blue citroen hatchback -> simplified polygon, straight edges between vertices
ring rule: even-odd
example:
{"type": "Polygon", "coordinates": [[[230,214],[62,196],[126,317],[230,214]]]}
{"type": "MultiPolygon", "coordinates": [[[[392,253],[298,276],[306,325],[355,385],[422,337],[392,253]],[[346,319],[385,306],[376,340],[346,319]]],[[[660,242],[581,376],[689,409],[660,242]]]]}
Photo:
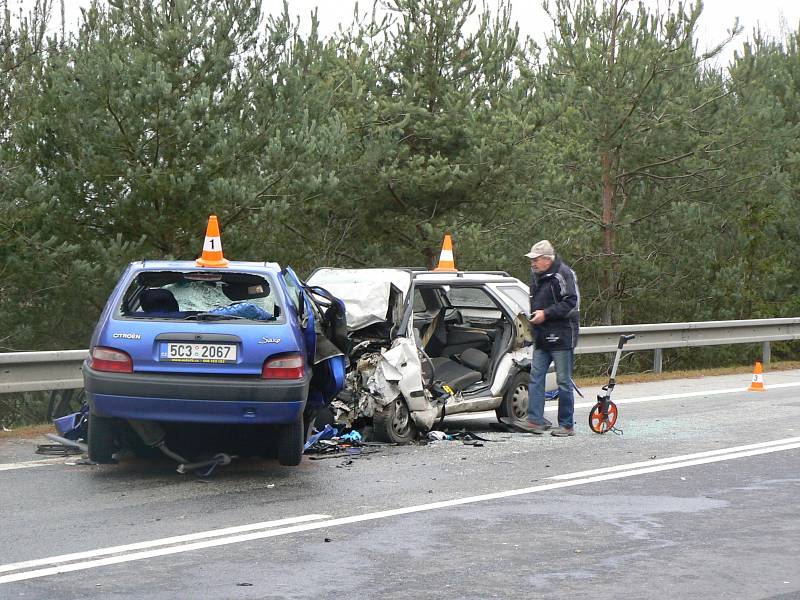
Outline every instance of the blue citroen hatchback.
{"type": "Polygon", "coordinates": [[[199,261],[143,261],[130,264],[113,290],[92,336],[90,353],[83,370],[90,409],[88,441],[90,458],[97,462],[113,462],[112,454],[125,444],[125,433],[135,432],[146,447],[163,447],[170,433],[192,424],[238,426],[239,435],[258,440],[285,465],[297,465],[301,460],[304,438],[314,412],[329,403],[344,385],[346,331],[343,304],[320,288],[309,290],[290,268],[281,268],[277,263],[229,262],[211,267],[199,261]]]}

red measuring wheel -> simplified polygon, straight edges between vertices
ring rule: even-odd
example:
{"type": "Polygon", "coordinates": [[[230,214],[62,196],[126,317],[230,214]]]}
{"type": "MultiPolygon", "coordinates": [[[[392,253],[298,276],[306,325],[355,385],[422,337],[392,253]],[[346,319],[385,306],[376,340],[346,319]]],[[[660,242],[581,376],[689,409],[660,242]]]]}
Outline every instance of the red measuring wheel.
{"type": "Polygon", "coordinates": [[[616,406],[611,400],[604,402],[599,402],[590,410],[589,421],[590,429],[596,433],[602,434],[612,429],[617,421],[618,414],[618,410],[616,406]]]}

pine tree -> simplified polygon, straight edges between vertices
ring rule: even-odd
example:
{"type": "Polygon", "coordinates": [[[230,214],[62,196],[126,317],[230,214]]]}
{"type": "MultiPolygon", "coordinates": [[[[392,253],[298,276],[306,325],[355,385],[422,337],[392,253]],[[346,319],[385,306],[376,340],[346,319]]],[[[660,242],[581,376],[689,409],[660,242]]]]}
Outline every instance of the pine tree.
{"type": "Polygon", "coordinates": [[[546,202],[549,211],[568,225],[560,236],[573,235],[583,243],[574,247],[583,271],[593,275],[584,279],[590,312],[607,324],[624,322],[623,305],[631,300],[659,294],[665,281],[662,272],[677,251],[675,231],[662,218],[676,201],[698,201],[705,192],[721,184],[716,157],[722,150],[719,131],[708,128],[706,119],[726,93],[720,78],[703,70],[702,61],[717,54],[719,47],[700,55],[694,45],[695,28],[701,9],[699,2],[653,12],[641,3],[630,9],[626,0],[603,1],[598,8],[593,0],[557,0],[551,14],[556,28],[548,41],[549,65],[570,105],[551,142],[554,175],[546,202]]]}

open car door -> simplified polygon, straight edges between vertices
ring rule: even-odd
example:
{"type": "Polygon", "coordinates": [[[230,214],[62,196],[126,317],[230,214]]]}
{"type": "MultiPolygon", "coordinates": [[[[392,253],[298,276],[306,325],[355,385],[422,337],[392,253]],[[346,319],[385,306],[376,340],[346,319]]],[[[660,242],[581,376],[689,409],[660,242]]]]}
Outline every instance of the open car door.
{"type": "Polygon", "coordinates": [[[311,408],[322,406],[331,402],[344,385],[346,362],[346,326],[344,304],[324,289],[310,287],[298,277],[291,267],[286,267],[284,271],[287,281],[292,283],[299,293],[299,302],[303,313],[300,317],[310,363],[314,365],[308,402],[311,408]]]}

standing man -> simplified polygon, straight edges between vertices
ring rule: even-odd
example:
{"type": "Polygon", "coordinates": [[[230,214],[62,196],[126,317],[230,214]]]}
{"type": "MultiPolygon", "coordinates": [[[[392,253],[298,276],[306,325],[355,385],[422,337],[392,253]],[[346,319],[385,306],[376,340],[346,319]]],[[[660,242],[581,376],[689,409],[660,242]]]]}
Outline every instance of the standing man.
{"type": "Polygon", "coordinates": [[[575,272],[556,255],[552,244],[547,240],[542,240],[533,245],[530,252],[525,255],[531,259],[530,307],[534,336],[534,348],[529,387],[528,422],[522,429],[540,435],[550,428],[550,423],[544,417],[545,393],[545,378],[551,362],[555,364],[559,393],[558,419],[559,427],[551,430],[552,435],[561,437],[574,436],[574,402],[572,373],[574,362],[574,350],[578,340],[580,295],[575,272]]]}

